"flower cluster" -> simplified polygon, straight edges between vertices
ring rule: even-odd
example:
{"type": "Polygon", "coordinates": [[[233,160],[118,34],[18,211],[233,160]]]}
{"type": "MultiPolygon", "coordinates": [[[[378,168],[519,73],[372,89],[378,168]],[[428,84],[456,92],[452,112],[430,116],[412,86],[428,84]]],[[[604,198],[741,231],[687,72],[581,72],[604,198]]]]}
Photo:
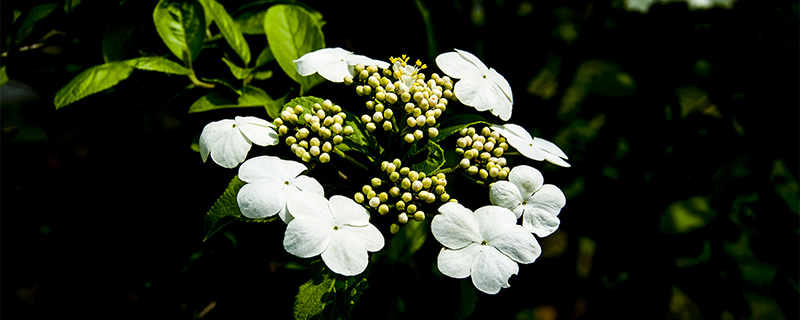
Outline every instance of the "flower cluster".
{"type": "Polygon", "coordinates": [[[308,112],[300,105],[286,107],[280,114],[280,118],[276,118],[273,122],[278,128],[279,136],[287,136],[284,140],[294,154],[304,162],[309,162],[317,158],[320,163],[326,163],[330,161],[330,153],[335,147],[343,142],[345,136],[353,134],[354,130],[351,126],[344,124],[347,115],[343,112],[341,107],[333,104],[330,100],[326,100],[321,104],[315,103],[312,110],[308,112]]]}
{"type": "Polygon", "coordinates": [[[299,74],[306,76],[316,73],[330,81],[354,87],[357,95],[365,99],[366,112],[357,119],[348,119],[348,113],[330,100],[303,96],[285,105],[279,116],[271,122],[253,117],[241,117],[209,123],[200,136],[200,150],[204,162],[209,155],[223,167],[234,168],[241,162],[238,178],[247,183],[237,192],[237,204],[243,218],[265,220],[277,216],[287,224],[283,244],[286,251],[301,258],[319,257],[332,272],[347,276],[361,274],[369,264],[369,253],[381,250],[386,243],[380,229],[370,222],[371,217],[388,216],[388,233],[396,234],[408,223],[430,223],[433,236],[442,246],[436,264],[443,275],[456,278],[471,277],[476,288],[492,295],[509,286],[508,279],[519,271],[519,264],[530,264],[540,256],[542,250],[535,238],[551,235],[560,225],[559,214],[567,199],[558,187],[545,183],[541,171],[526,165],[510,166],[507,157],[518,155],[568,168],[567,155],[552,142],[531,136],[523,127],[510,123],[490,125],[484,120],[444,125],[440,118],[451,116],[448,105],[457,102],[494,115],[506,122],[511,117],[513,101],[510,85],[496,70],[487,67],[473,54],[460,49],[439,55],[435,62],[445,75],[432,73],[428,79],[422,71],[428,68],[420,60],[410,64],[408,56],[390,57],[390,63],[372,59],[338,48],[328,48],[308,53],[295,61],[299,74]],[[473,211],[458,203],[451,195],[447,175],[461,175],[487,189],[489,204],[473,211]],[[327,190],[315,179],[303,174],[311,171],[326,170],[351,182],[332,158],[331,153],[367,172],[368,181],[352,181],[354,185],[327,190]],[[264,146],[275,145],[281,140],[301,162],[264,155],[244,161],[252,143],[264,146]],[[448,163],[439,144],[453,136],[457,163],[448,163]],[[362,164],[344,152],[361,153],[362,164]],[[333,190],[346,190],[352,196],[337,194],[325,196],[333,190]],[[314,162],[334,164],[326,166],[313,166],[314,162]],[[303,162],[312,164],[310,170],[303,162]]]}
{"type": "Polygon", "coordinates": [[[364,185],[360,192],[355,193],[354,198],[357,203],[364,203],[370,208],[375,209],[381,215],[385,215],[391,212],[396,212],[397,220],[390,225],[390,233],[395,234],[399,231],[401,226],[411,221],[423,221],[426,217],[423,208],[430,204],[434,204],[438,200],[443,203],[452,200],[446,191],[447,181],[445,174],[441,173],[428,177],[425,173],[412,170],[408,167],[402,167],[401,159],[396,159],[391,162],[385,161],[381,162],[381,168],[384,178],[378,177],[373,178],[370,184],[364,185]]]}

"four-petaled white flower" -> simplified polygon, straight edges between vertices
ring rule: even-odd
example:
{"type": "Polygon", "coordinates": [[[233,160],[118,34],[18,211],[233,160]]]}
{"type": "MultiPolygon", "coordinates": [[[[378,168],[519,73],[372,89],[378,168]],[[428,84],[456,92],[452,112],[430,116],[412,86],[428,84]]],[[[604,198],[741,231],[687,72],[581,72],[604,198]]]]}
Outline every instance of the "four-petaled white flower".
{"type": "Polygon", "coordinates": [[[436,61],[439,68],[450,77],[460,79],[455,85],[454,94],[463,104],[474,107],[479,111],[491,110],[493,114],[505,121],[509,120],[512,112],[513,98],[511,88],[506,79],[492,68],[488,68],[474,55],[466,51],[455,49],[456,52],[450,52],[438,55],[436,61]]]}
{"type": "Polygon", "coordinates": [[[557,187],[550,184],[543,184],[543,177],[539,170],[529,166],[515,166],[508,175],[508,181],[497,181],[490,187],[490,199],[492,204],[509,209],[514,212],[517,218],[523,217],[522,226],[529,231],[540,237],[551,235],[558,227],[561,222],[557,216],[566,203],[565,194],[557,187]]]}
{"type": "Polygon", "coordinates": [[[544,139],[532,137],[529,132],[519,125],[508,123],[502,125],[494,125],[490,128],[496,131],[506,138],[507,142],[524,156],[534,160],[540,161],[545,160],[556,165],[564,167],[572,166],[563,159],[568,159],[566,154],[555,144],[544,139]]]}
{"type": "Polygon", "coordinates": [[[286,251],[298,257],[307,258],[319,255],[330,270],[341,275],[350,276],[362,273],[366,268],[369,261],[368,252],[376,252],[384,247],[384,239],[380,231],[373,225],[368,222],[370,217],[365,208],[349,198],[341,196],[332,196],[328,202],[322,195],[309,194],[307,195],[293,195],[289,200],[287,205],[294,218],[288,225],[286,230],[283,244],[286,251]]]}
{"type": "Polygon", "coordinates": [[[234,120],[228,119],[222,120],[210,123],[205,126],[199,138],[199,144],[201,156],[204,163],[207,159],[210,152],[213,161],[221,166],[227,168],[234,168],[240,163],[244,161],[253,143],[261,146],[274,145],[279,142],[277,133],[273,124],[265,120],[254,117],[241,117],[237,116],[234,120]]]}
{"type": "Polygon", "coordinates": [[[389,63],[382,61],[372,59],[361,55],[357,55],[341,48],[324,48],[319,50],[307,53],[295,61],[298,73],[303,76],[308,76],[317,73],[324,78],[332,82],[341,83],[347,75],[355,76],[354,67],[356,64],[360,63],[366,66],[370,65],[374,65],[384,69],[389,68],[389,63]]]}
{"type": "Polygon", "coordinates": [[[319,195],[324,195],[324,189],[320,183],[313,178],[299,174],[308,169],[302,164],[295,161],[285,160],[271,156],[259,156],[248,160],[239,167],[238,178],[247,183],[238,191],[237,202],[240,210],[244,216],[253,219],[261,219],[277,215],[286,223],[292,220],[292,215],[287,212],[287,201],[290,196],[298,194],[305,197],[310,194],[319,195]]]}
{"type": "Polygon", "coordinates": [[[445,275],[455,278],[465,278],[470,276],[477,289],[489,294],[496,294],[502,288],[509,287],[508,278],[518,273],[518,263],[528,264],[534,262],[541,254],[541,247],[531,233],[519,226],[513,212],[505,208],[494,206],[485,206],[477,209],[474,213],[460,204],[449,202],[439,208],[440,214],[434,217],[431,223],[431,229],[434,236],[444,247],[439,253],[437,264],[440,271],[445,275]]]}

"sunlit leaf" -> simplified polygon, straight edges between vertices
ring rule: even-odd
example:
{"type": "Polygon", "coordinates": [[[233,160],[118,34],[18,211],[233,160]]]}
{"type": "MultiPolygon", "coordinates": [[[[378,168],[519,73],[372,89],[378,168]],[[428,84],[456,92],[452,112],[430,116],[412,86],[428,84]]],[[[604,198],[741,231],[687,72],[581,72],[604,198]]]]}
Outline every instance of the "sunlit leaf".
{"type": "Polygon", "coordinates": [[[269,8],[265,16],[264,25],[265,32],[272,52],[279,65],[287,75],[301,86],[301,94],[305,92],[325,80],[317,74],[306,77],[302,76],[297,72],[296,65],[293,61],[308,53],[325,47],[324,37],[317,19],[302,7],[293,5],[275,5],[269,8]]]}
{"type": "Polygon", "coordinates": [[[259,106],[264,107],[270,117],[274,119],[274,118],[278,117],[282,107],[284,106],[286,97],[285,96],[278,99],[274,99],[264,91],[258,88],[250,86],[245,86],[242,91],[242,95],[238,98],[238,104],[241,106],[259,106]]]}
{"type": "Polygon", "coordinates": [[[662,215],[660,225],[660,231],[667,234],[682,233],[686,233],[692,230],[705,227],[710,220],[717,214],[710,206],[708,197],[696,196],[685,200],[675,202],[670,205],[662,215]]]}
{"type": "Polygon", "coordinates": [[[92,67],[85,70],[79,74],[56,93],[54,100],[54,106],[58,109],[93,94],[107,89],[115,85],[129,76],[134,68],[128,64],[123,62],[113,62],[92,67]]]}
{"type": "Polygon", "coordinates": [[[432,141],[437,142],[441,141],[464,128],[480,124],[490,125],[490,123],[484,118],[478,115],[470,113],[464,113],[460,114],[455,114],[447,117],[439,123],[438,130],[438,134],[435,138],[431,138],[432,141]]]}
{"type": "Polygon", "coordinates": [[[156,29],[159,35],[165,44],[174,55],[182,60],[188,65],[197,57],[203,46],[205,35],[205,17],[204,10],[201,4],[196,0],[177,1],[173,0],[160,0],[153,13],[153,17],[156,29]]]}
{"type": "Polygon", "coordinates": [[[425,159],[416,163],[415,163],[410,166],[412,170],[429,174],[439,169],[445,163],[444,150],[436,143],[429,140],[419,151],[414,148],[408,153],[415,155],[412,159],[425,159]]]}
{"type": "Polygon", "coordinates": [[[224,63],[228,66],[231,72],[235,78],[240,80],[244,79],[250,74],[251,70],[252,69],[246,68],[242,68],[238,66],[236,66],[233,62],[228,59],[224,57],[222,59],[224,63]]]}
{"type": "Polygon", "coordinates": [[[222,5],[215,0],[200,0],[202,4],[212,16],[214,22],[229,45],[233,49],[246,65],[250,64],[251,55],[249,47],[239,27],[234,21],[222,5]]]}
{"type": "Polygon", "coordinates": [[[123,61],[125,63],[137,69],[141,70],[154,71],[172,74],[183,75],[188,75],[192,73],[191,70],[177,63],[163,57],[141,57],[123,61]]]}

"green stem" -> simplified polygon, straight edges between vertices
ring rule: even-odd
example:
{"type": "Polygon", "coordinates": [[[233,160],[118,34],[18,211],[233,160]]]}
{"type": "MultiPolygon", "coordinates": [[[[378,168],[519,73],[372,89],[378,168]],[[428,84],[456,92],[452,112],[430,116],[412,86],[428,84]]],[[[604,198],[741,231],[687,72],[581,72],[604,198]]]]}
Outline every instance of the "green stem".
{"type": "Polygon", "coordinates": [[[431,173],[431,175],[436,175],[440,173],[442,173],[446,174],[451,173],[457,170],[459,167],[457,164],[456,166],[449,168],[439,169],[431,173]]]}
{"type": "Polygon", "coordinates": [[[337,148],[335,146],[332,150],[333,153],[342,158],[346,160],[360,169],[366,171],[370,170],[370,169],[356,160],[346,154],[337,148]]]}
{"type": "Polygon", "coordinates": [[[204,82],[199,80],[194,73],[195,72],[193,72],[188,75],[188,76],[194,85],[206,88],[213,88],[216,86],[213,84],[204,82]]]}

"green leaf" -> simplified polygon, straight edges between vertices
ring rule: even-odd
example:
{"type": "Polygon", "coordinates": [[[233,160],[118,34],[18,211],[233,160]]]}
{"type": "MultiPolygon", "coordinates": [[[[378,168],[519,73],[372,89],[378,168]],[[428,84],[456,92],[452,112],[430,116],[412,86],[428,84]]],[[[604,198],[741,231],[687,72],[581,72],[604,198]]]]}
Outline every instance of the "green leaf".
{"type": "Polygon", "coordinates": [[[429,223],[416,221],[414,222],[410,222],[402,227],[399,233],[393,236],[392,237],[389,244],[383,252],[387,254],[391,261],[396,261],[402,263],[408,262],[415,253],[420,249],[427,239],[429,223]]]}
{"type": "Polygon", "coordinates": [[[153,13],[153,17],[156,29],[165,44],[175,56],[181,59],[186,65],[191,66],[192,61],[197,57],[203,46],[206,28],[205,27],[205,15],[202,5],[196,0],[187,0],[183,1],[169,0],[160,0],[153,13]]]}
{"type": "Polygon", "coordinates": [[[241,107],[234,102],[224,98],[224,97],[215,91],[205,95],[194,102],[189,108],[188,113],[193,113],[209,111],[219,109],[232,108],[241,107]]]}
{"type": "Polygon", "coordinates": [[[264,25],[265,32],[271,49],[277,62],[286,74],[301,86],[300,94],[306,92],[314,86],[325,80],[317,74],[306,77],[300,76],[296,69],[296,65],[293,61],[308,53],[325,47],[324,37],[317,18],[300,6],[288,5],[276,5],[269,8],[265,16],[264,25]]]}
{"type": "Polygon", "coordinates": [[[235,220],[239,220],[247,222],[271,222],[278,218],[278,214],[266,219],[248,219],[242,216],[238,206],[237,197],[238,191],[247,183],[237,178],[239,176],[234,176],[225,191],[216,201],[206,215],[204,222],[204,230],[206,235],[203,241],[207,241],[211,236],[220,230],[225,226],[235,220]]]}
{"type": "Polygon", "coordinates": [[[251,69],[247,68],[243,68],[236,66],[233,62],[228,59],[224,57],[222,57],[223,63],[224,61],[229,68],[234,77],[239,80],[245,79],[250,73],[251,69]]]}
{"type": "Polygon", "coordinates": [[[491,125],[485,118],[475,114],[467,113],[465,114],[456,114],[448,116],[444,121],[440,122],[438,129],[439,133],[435,138],[431,138],[432,141],[437,142],[441,141],[453,134],[459,132],[461,129],[478,124],[482,124],[491,125]]]}
{"type": "Polygon", "coordinates": [[[256,60],[256,64],[253,68],[257,68],[262,66],[271,61],[275,60],[274,56],[269,46],[266,46],[259,55],[256,60]]]}
{"type": "Polygon", "coordinates": [[[250,64],[251,55],[248,44],[244,38],[242,33],[238,26],[227,12],[223,6],[214,0],[200,0],[202,4],[212,16],[214,22],[229,45],[237,54],[241,58],[245,65],[250,64]]]}
{"type": "Polygon", "coordinates": [[[134,68],[128,64],[123,62],[113,62],[92,67],[85,70],[79,74],[56,93],[54,100],[54,106],[58,109],[93,94],[107,89],[115,85],[129,76],[134,68]]]}
{"type": "Polygon", "coordinates": [[[22,41],[29,36],[33,29],[35,23],[46,18],[57,8],[57,4],[43,4],[31,8],[25,16],[17,30],[15,44],[19,44],[22,41]]]}
{"type": "Polygon", "coordinates": [[[321,260],[314,260],[311,265],[312,273],[308,281],[299,287],[294,306],[294,319],[345,319],[349,317],[353,307],[368,285],[366,279],[369,269],[358,275],[350,277],[339,275],[328,270],[321,260]]]}
{"type": "Polygon", "coordinates": [[[675,202],[669,206],[661,217],[660,226],[661,233],[672,234],[679,234],[686,233],[692,230],[705,227],[706,225],[716,214],[711,208],[707,197],[700,196],[696,196],[689,199],[675,202]]]}
{"type": "Polygon", "coordinates": [[[471,315],[474,310],[478,297],[476,293],[474,284],[468,279],[460,279],[461,297],[461,301],[459,305],[456,313],[455,318],[459,320],[464,319],[471,315]]]}
{"type": "Polygon", "coordinates": [[[239,27],[241,31],[245,34],[254,35],[261,35],[266,33],[263,26],[264,22],[264,18],[266,14],[266,10],[257,11],[249,10],[245,10],[241,15],[236,16],[235,21],[239,27]]]}
{"type": "Polygon", "coordinates": [[[9,82],[9,78],[6,71],[6,66],[2,66],[1,68],[0,66],[0,86],[4,85],[9,82]]]}
{"type": "Polygon", "coordinates": [[[422,161],[414,164],[410,166],[412,170],[429,174],[441,168],[445,161],[445,157],[443,149],[435,142],[429,140],[421,150],[416,150],[415,145],[409,153],[416,155],[411,158],[414,159],[422,156],[424,157],[422,161]]]}
{"type": "Polygon", "coordinates": [[[125,63],[136,69],[161,72],[165,73],[181,75],[188,75],[192,73],[192,70],[163,57],[141,57],[123,61],[125,63]]]}
{"type": "MultiPolygon", "coordinates": [[[[138,14],[142,3],[133,1],[122,2],[120,7],[115,10],[108,26],[103,34],[101,45],[104,61],[107,62],[120,61],[126,56],[149,21],[146,15],[142,15],[138,14]]],[[[149,10],[149,4],[146,9],[149,10]]]]}
{"type": "Polygon", "coordinates": [[[274,118],[278,117],[285,103],[286,95],[278,99],[274,99],[264,91],[258,88],[250,86],[245,86],[238,100],[239,105],[244,106],[260,106],[264,107],[270,117],[274,119],[274,118]]]}

